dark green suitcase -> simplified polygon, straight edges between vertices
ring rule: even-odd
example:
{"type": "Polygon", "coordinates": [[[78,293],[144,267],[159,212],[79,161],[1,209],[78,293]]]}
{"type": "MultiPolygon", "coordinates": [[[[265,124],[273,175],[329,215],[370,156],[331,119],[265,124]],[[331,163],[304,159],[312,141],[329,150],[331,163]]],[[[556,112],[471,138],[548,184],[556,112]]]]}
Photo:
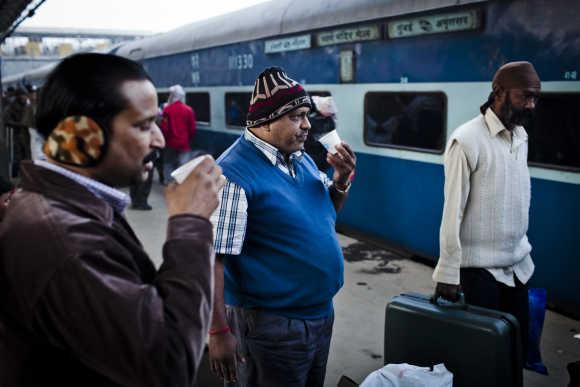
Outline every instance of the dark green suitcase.
{"type": "Polygon", "coordinates": [[[445,301],[432,301],[430,297],[418,294],[403,294],[393,298],[386,308],[385,333],[385,363],[407,363],[420,366],[431,366],[441,363],[453,374],[453,387],[521,387],[523,383],[521,344],[519,338],[519,325],[515,317],[506,313],[465,304],[463,300],[457,303],[449,303],[445,301]]]}

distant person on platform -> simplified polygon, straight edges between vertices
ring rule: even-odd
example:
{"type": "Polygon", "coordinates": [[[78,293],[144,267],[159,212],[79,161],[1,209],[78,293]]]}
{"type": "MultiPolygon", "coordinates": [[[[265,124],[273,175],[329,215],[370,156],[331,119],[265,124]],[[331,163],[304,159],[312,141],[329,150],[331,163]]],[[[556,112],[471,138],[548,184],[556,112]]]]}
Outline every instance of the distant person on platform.
{"type": "Polygon", "coordinates": [[[101,54],[77,54],[66,58],[49,74],[40,96],[36,119],[37,129],[46,139],[44,150],[48,160],[24,161],[21,166],[22,177],[19,189],[0,198],[0,387],[68,386],[101,387],[109,386],[188,387],[194,385],[210,323],[213,288],[213,265],[212,226],[208,219],[217,206],[222,170],[210,158],[201,163],[182,184],[169,186],[166,190],[168,215],[167,236],[163,248],[163,262],[157,271],[123,214],[128,202],[127,196],[116,188],[144,178],[153,167],[150,155],[165,142],[156,124],[157,100],[155,87],[140,64],[118,56],[101,54]]]}
{"type": "Polygon", "coordinates": [[[238,140],[217,159],[228,182],[223,190],[220,207],[212,216],[215,232],[215,245],[217,256],[215,275],[215,305],[209,341],[209,356],[212,370],[226,380],[240,386],[269,387],[306,387],[323,386],[334,318],[333,298],[343,284],[343,257],[335,229],[336,216],[347,199],[356,160],[354,153],[346,143],[337,144],[337,154],[329,154],[327,160],[334,169],[333,180],[318,170],[315,163],[303,150],[310,126],[308,115],[312,102],[301,85],[289,77],[281,68],[267,68],[257,77],[246,122],[247,128],[238,140]]]}
{"type": "Polygon", "coordinates": [[[166,141],[166,148],[163,150],[164,178],[168,179],[172,171],[188,161],[190,157],[192,146],[196,131],[196,118],[195,111],[190,107],[185,104],[185,90],[179,85],[170,86],[170,92],[167,106],[163,110],[163,115],[161,123],[161,129],[166,141]]]}
{"type": "Polygon", "coordinates": [[[18,87],[14,92],[13,97],[9,103],[4,107],[3,116],[5,125],[13,129],[13,162],[11,174],[13,178],[18,175],[19,165],[21,161],[30,159],[30,137],[28,127],[28,122],[25,121],[26,112],[30,106],[27,93],[24,88],[18,87]]]}
{"type": "Polygon", "coordinates": [[[30,142],[30,160],[41,160],[46,158],[42,151],[44,140],[36,129],[35,121],[38,99],[38,92],[36,86],[27,84],[26,89],[28,93],[28,100],[23,119],[23,124],[28,127],[30,142]]]}
{"type": "Polygon", "coordinates": [[[5,107],[13,101],[14,99],[15,88],[12,86],[8,86],[3,92],[2,99],[2,103],[3,107],[5,107]]]}
{"type": "Polygon", "coordinates": [[[309,114],[309,120],[311,124],[311,129],[309,130],[307,139],[304,145],[304,149],[310,156],[316,164],[319,170],[325,172],[329,171],[330,166],[327,161],[327,152],[325,148],[318,140],[323,136],[336,128],[336,120],[337,108],[332,96],[323,97],[317,96],[311,96],[312,109],[309,114]]]}
{"type": "Polygon", "coordinates": [[[459,290],[463,290],[467,303],[510,313],[519,320],[522,335],[523,353],[527,354],[528,320],[528,297],[527,284],[534,271],[534,264],[530,256],[531,248],[527,236],[530,201],[530,176],[527,163],[528,151],[528,137],[524,127],[530,122],[540,93],[541,82],[532,64],[528,62],[510,62],[500,67],[493,78],[492,91],[487,102],[480,107],[481,114],[455,130],[448,142],[444,159],[445,179],[444,195],[445,199],[440,234],[440,256],[432,278],[437,283],[436,294],[452,301],[457,299],[459,290]]]}
{"type": "MultiPolygon", "coordinates": [[[[0,195],[1,195],[12,190],[14,188],[12,183],[7,179],[2,176],[0,176],[0,195]]],[[[1,202],[0,205],[1,207],[1,202]]]]}

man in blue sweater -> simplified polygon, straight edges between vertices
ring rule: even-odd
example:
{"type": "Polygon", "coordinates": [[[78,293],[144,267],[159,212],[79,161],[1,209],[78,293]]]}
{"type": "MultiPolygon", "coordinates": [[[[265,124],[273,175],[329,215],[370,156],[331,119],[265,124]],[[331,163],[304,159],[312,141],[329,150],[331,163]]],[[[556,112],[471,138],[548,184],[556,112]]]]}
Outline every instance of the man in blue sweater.
{"type": "Polygon", "coordinates": [[[314,162],[303,150],[310,125],[307,117],[311,107],[310,98],[300,84],[289,78],[281,68],[267,68],[257,78],[247,117],[247,130],[218,160],[227,181],[223,191],[221,204],[212,217],[215,233],[216,262],[214,311],[209,345],[212,370],[233,386],[323,386],[334,318],[332,299],[343,284],[343,256],[335,231],[336,215],[346,200],[356,162],[355,154],[345,142],[337,146],[337,153],[328,155],[327,161],[334,169],[333,180],[319,172],[314,162]]]}

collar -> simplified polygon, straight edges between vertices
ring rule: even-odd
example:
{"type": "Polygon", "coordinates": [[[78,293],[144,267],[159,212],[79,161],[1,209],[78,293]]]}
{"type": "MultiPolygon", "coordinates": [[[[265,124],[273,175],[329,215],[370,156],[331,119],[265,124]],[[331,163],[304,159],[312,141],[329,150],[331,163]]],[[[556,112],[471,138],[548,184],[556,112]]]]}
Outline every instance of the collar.
{"type": "Polygon", "coordinates": [[[34,164],[60,174],[72,180],[81,185],[97,197],[105,201],[119,213],[123,213],[129,204],[129,197],[124,193],[109,186],[95,180],[54,164],[41,160],[35,160],[34,164]]]}
{"type": "MultiPolygon", "coordinates": [[[[485,121],[490,132],[493,138],[503,131],[508,132],[507,129],[491,108],[487,108],[484,117],[485,121]]],[[[519,125],[515,126],[513,131],[514,141],[519,143],[524,142],[528,139],[528,135],[523,126],[519,125]]]]}
{"type": "MultiPolygon", "coordinates": [[[[270,144],[262,140],[253,134],[250,130],[246,128],[244,132],[244,138],[248,141],[255,145],[266,157],[274,166],[281,164],[285,165],[286,164],[284,156],[277,148],[270,144]]],[[[305,153],[301,150],[298,150],[290,155],[290,160],[294,160],[300,161],[305,153]]]]}

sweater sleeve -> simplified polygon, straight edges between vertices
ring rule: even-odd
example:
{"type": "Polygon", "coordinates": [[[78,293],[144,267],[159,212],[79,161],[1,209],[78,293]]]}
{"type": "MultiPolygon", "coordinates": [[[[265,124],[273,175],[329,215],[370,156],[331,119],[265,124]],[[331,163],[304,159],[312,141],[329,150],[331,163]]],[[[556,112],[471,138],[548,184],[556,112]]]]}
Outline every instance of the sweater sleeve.
{"type": "Polygon", "coordinates": [[[470,189],[470,175],[471,173],[466,155],[460,143],[454,140],[445,154],[444,163],[445,176],[444,193],[444,205],[440,231],[440,254],[438,262],[432,277],[434,281],[444,283],[457,285],[461,282],[459,272],[461,263],[462,251],[460,236],[460,232],[461,224],[470,189]]]}
{"type": "Polygon", "coordinates": [[[35,307],[34,330],[47,338],[52,345],[59,347],[81,361],[84,365],[119,385],[128,386],[191,386],[195,379],[197,369],[200,363],[211,316],[214,260],[211,225],[208,220],[191,215],[179,215],[169,219],[167,239],[163,247],[164,261],[152,283],[143,283],[135,268],[120,263],[126,259],[127,252],[120,252],[116,257],[113,249],[88,251],[67,260],[52,276],[35,307]]]}

